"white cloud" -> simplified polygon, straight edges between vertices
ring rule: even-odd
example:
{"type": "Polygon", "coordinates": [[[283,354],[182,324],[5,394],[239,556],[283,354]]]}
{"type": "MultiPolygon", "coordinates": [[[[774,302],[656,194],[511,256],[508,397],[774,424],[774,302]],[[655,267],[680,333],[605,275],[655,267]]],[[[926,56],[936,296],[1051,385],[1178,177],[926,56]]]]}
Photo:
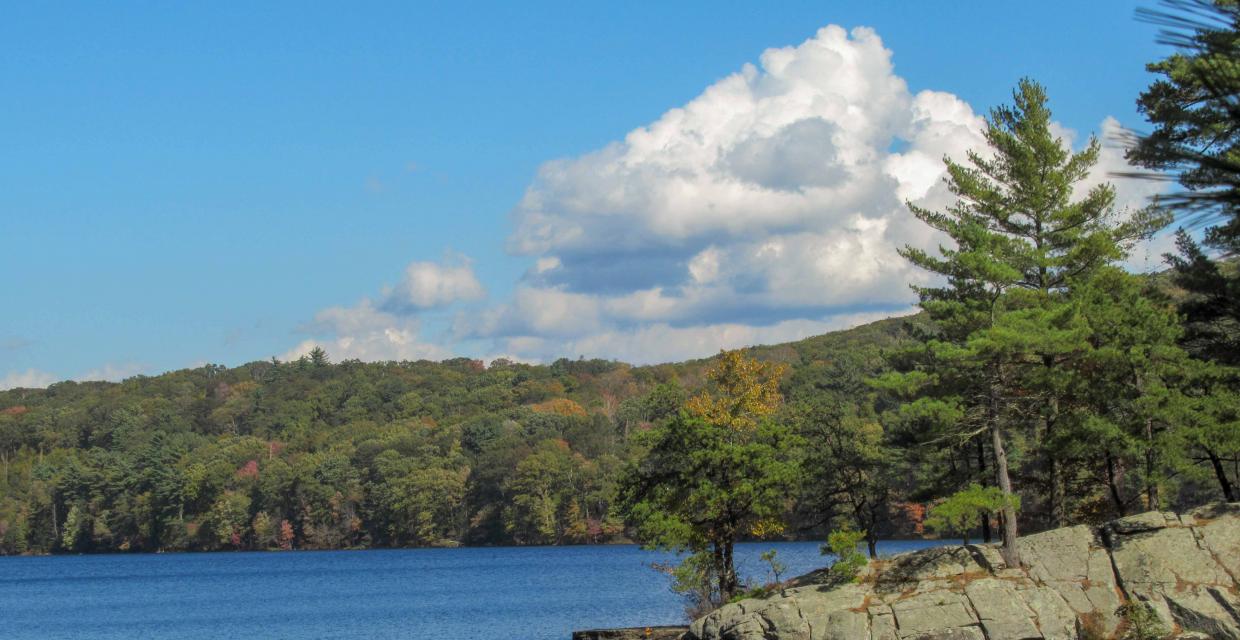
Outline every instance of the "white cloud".
{"type": "Polygon", "coordinates": [[[395,326],[325,339],[307,339],[278,357],[282,360],[291,361],[307,355],[316,347],[321,347],[333,361],[355,359],[365,361],[414,360],[442,360],[453,356],[448,349],[439,345],[423,342],[419,338],[417,326],[415,322],[413,326],[395,326]]]}
{"type": "Polygon", "coordinates": [[[926,91],[914,95],[893,71],[890,53],[872,30],[830,27],[798,46],[767,50],[759,61],[713,84],[696,98],[594,153],[545,163],[515,209],[509,250],[536,259],[510,301],[480,314],[460,314],[454,326],[456,338],[493,338],[504,352],[543,357],[572,352],[648,361],[655,353],[706,356],[724,344],[798,338],[864,317],[880,317],[905,308],[914,300],[907,284],[926,279],[895,251],[905,244],[932,248],[938,238],[908,213],[905,199],[936,208],[951,201],[942,181],[944,154],[962,157],[967,149],[984,146],[981,120],[965,102],[947,93],[926,91]]]}
{"type": "Polygon", "coordinates": [[[421,341],[419,337],[420,322],[415,318],[404,317],[376,309],[368,298],[351,307],[330,307],[317,312],[313,322],[303,328],[309,333],[324,334],[330,337],[306,339],[279,357],[283,360],[295,360],[306,355],[317,346],[324,349],[333,360],[355,359],[369,361],[439,359],[450,357],[449,352],[443,347],[421,341]]]}
{"type": "MultiPolygon", "coordinates": [[[[907,311],[915,299],[908,284],[928,282],[929,276],[897,255],[905,244],[933,251],[945,239],[910,214],[905,202],[932,209],[943,209],[956,199],[943,183],[945,155],[962,162],[970,149],[985,153],[984,121],[970,105],[950,93],[928,90],[913,94],[892,67],[892,56],[872,29],[828,26],[798,46],[765,50],[758,62],[717,81],[687,103],[590,154],[545,162],[513,211],[508,251],[532,259],[509,299],[482,310],[457,311],[446,344],[484,344],[482,351],[536,359],[582,355],[650,362],[705,356],[721,348],[795,339],[907,311]]],[[[444,263],[414,262],[377,303],[322,311],[315,322],[329,324],[334,346],[308,340],[295,351],[304,352],[314,345],[376,359],[382,354],[433,352],[439,347],[418,341],[417,315],[427,310],[486,297],[468,259],[449,257],[444,263]]],[[[1111,173],[1123,169],[1122,150],[1107,145],[1091,180],[1115,180],[1111,173]]],[[[1120,206],[1140,206],[1151,186],[1124,181],[1116,185],[1120,206]]],[[[1101,125],[1104,142],[1119,125],[1110,118],[1101,125]]],[[[1075,132],[1056,126],[1070,144],[1075,132]]]]}
{"type": "MultiPolygon", "coordinates": [[[[1100,124],[1098,138],[1100,145],[1098,160],[1087,177],[1075,186],[1074,197],[1082,197],[1094,186],[1104,183],[1110,183],[1115,191],[1115,209],[1122,218],[1150,205],[1154,197],[1165,192],[1168,186],[1166,182],[1124,176],[1135,171],[1123,156],[1131,139],[1130,134],[1117,119],[1108,115],[1100,124]]],[[[1132,247],[1124,266],[1132,272],[1148,273],[1167,268],[1161,255],[1175,252],[1175,241],[1173,230],[1167,229],[1148,241],[1141,242],[1132,247]]],[[[1068,144],[1076,144],[1078,135],[1075,131],[1057,126],[1056,131],[1068,144]]]]}
{"type": "MultiPolygon", "coordinates": [[[[1124,157],[1130,137],[1121,123],[1112,116],[1107,116],[1100,123],[1097,138],[1100,144],[1098,159],[1086,179],[1078,183],[1074,191],[1074,197],[1083,197],[1090,188],[1102,183],[1109,183],[1115,188],[1115,208],[1121,213],[1139,210],[1149,205],[1153,197],[1163,192],[1167,186],[1165,182],[1122,176],[1135,170],[1124,157]]],[[[1077,132],[1055,124],[1052,129],[1070,146],[1079,146],[1077,132]]]]}
{"type": "Polygon", "coordinates": [[[334,361],[356,359],[366,361],[441,359],[451,357],[450,351],[442,346],[423,341],[420,337],[420,322],[418,318],[400,315],[375,308],[369,299],[364,299],[352,307],[328,307],[317,312],[313,321],[302,328],[305,332],[326,337],[308,338],[278,357],[283,360],[295,360],[306,355],[316,347],[323,348],[334,361]]]}
{"type": "MultiPolygon", "coordinates": [[[[514,211],[515,229],[509,240],[510,249],[556,267],[531,270],[528,285],[561,296],[594,296],[603,322],[641,319],[683,323],[776,321],[848,312],[862,306],[899,306],[912,300],[907,284],[922,277],[895,252],[905,242],[927,247],[934,236],[906,212],[905,198],[931,205],[946,201],[941,157],[983,145],[981,119],[963,102],[949,94],[926,91],[913,96],[891,67],[891,54],[872,30],[861,28],[849,33],[832,25],[799,46],[765,51],[759,68],[750,65],[707,88],[701,95],[601,150],[580,157],[546,163],[514,211]]],[[[492,325],[502,332],[522,324],[512,319],[492,325]]]]}
{"type": "Polygon", "coordinates": [[[431,262],[413,262],[407,266],[400,282],[387,290],[383,307],[397,310],[419,310],[445,306],[455,302],[478,300],[485,297],[485,290],[474,274],[471,260],[463,256],[451,256],[446,264],[431,262]]]}
{"type": "Polygon", "coordinates": [[[0,378],[0,391],[18,388],[44,388],[58,380],[54,374],[36,369],[26,369],[28,370],[10,372],[0,378]]]}
{"type": "Polygon", "coordinates": [[[478,314],[458,314],[454,326],[454,332],[458,338],[501,336],[530,335],[562,337],[586,335],[600,329],[600,304],[598,299],[590,295],[566,292],[555,288],[522,286],[517,288],[510,302],[499,305],[478,314]]]}
{"type": "Polygon", "coordinates": [[[144,373],[148,368],[145,364],[128,362],[126,363],[106,363],[75,378],[78,382],[95,381],[101,381],[118,382],[130,377],[144,373]]]}
{"type": "Polygon", "coordinates": [[[312,321],[301,327],[301,332],[312,335],[278,357],[283,360],[295,360],[307,354],[316,347],[324,349],[333,360],[356,359],[366,361],[441,359],[452,357],[451,349],[423,338],[421,314],[433,309],[462,301],[478,299],[486,295],[472,268],[472,262],[465,256],[450,255],[444,264],[429,262],[412,262],[406,269],[398,285],[385,288],[379,305],[365,297],[353,306],[335,306],[322,309],[316,313],[312,321]]]}
{"type": "Polygon", "coordinates": [[[646,324],[630,329],[610,329],[573,339],[563,340],[549,337],[519,336],[508,338],[500,343],[508,352],[519,354],[521,358],[548,361],[559,357],[620,358],[635,364],[652,364],[710,356],[720,350],[797,340],[805,337],[851,327],[894,315],[909,313],[911,309],[902,309],[896,312],[876,312],[838,315],[823,319],[805,319],[787,320],[765,326],[757,326],[735,323],[724,323],[682,327],[676,327],[663,323],[646,324]]]}

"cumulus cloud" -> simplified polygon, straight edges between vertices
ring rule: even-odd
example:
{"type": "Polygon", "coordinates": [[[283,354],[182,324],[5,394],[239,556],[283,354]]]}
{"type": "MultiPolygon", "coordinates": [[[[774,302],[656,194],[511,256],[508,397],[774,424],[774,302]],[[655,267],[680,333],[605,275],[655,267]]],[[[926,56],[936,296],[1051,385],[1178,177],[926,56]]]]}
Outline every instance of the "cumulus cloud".
{"type": "MultiPolygon", "coordinates": [[[[1074,197],[1084,197],[1091,188],[1103,183],[1109,183],[1115,191],[1114,205],[1117,214],[1122,218],[1139,212],[1152,204],[1154,197],[1167,191],[1167,182],[1127,176],[1135,170],[1124,157],[1128,147],[1132,142],[1132,135],[1118,120],[1108,115],[1100,123],[1096,137],[1100,145],[1098,159],[1087,177],[1075,186],[1074,197]]],[[[1175,241],[1173,231],[1169,229],[1156,234],[1154,238],[1138,243],[1132,247],[1124,266],[1131,271],[1146,273],[1167,268],[1161,256],[1175,251],[1175,241]]],[[[1052,129],[1068,146],[1075,147],[1083,144],[1077,131],[1052,123],[1052,129]]]]}
{"type": "Polygon", "coordinates": [[[913,96],[892,69],[890,53],[871,29],[856,29],[850,34],[832,25],[799,46],[765,51],[760,67],[750,66],[719,81],[683,107],[670,110],[655,122],[630,132],[622,141],[581,157],[545,163],[514,212],[516,227],[508,243],[514,252],[559,260],[560,268],[544,274],[547,282],[587,292],[614,290],[616,270],[634,274],[621,288],[686,285],[686,263],[706,248],[793,234],[814,234],[820,237],[861,236],[882,222],[894,237],[908,217],[902,199],[922,199],[936,188],[944,155],[979,145],[982,122],[965,103],[948,94],[927,91],[913,96]]]}
{"type": "MultiPolygon", "coordinates": [[[[1103,183],[1110,183],[1115,191],[1115,207],[1120,214],[1131,213],[1144,208],[1151,204],[1153,197],[1166,190],[1166,182],[1128,177],[1124,175],[1135,170],[1127,161],[1124,156],[1131,141],[1129,133],[1118,120],[1108,115],[1100,123],[1096,137],[1100,145],[1098,159],[1087,178],[1077,184],[1074,193],[1074,197],[1082,197],[1094,186],[1103,183]]],[[[1056,123],[1052,125],[1052,130],[1067,146],[1078,147],[1083,144],[1078,133],[1056,123]]]]}
{"type": "MultiPolygon", "coordinates": [[[[1101,123],[1099,138],[1101,145],[1098,162],[1093,169],[1089,181],[1094,183],[1109,182],[1115,187],[1117,208],[1122,214],[1134,212],[1148,206],[1154,197],[1165,192],[1169,185],[1162,181],[1125,177],[1120,174],[1133,172],[1134,168],[1128,164],[1124,156],[1130,137],[1125,129],[1115,118],[1109,116],[1101,123]]],[[[1141,243],[1133,248],[1125,264],[1130,271],[1147,273],[1167,268],[1162,256],[1167,253],[1175,253],[1175,240],[1173,232],[1169,229],[1158,234],[1148,242],[1141,243]]]]}
{"type": "Polygon", "coordinates": [[[124,363],[106,363],[75,378],[79,382],[98,381],[119,382],[127,378],[144,373],[149,367],[143,364],[130,362],[124,363]]]}
{"type": "Polygon", "coordinates": [[[659,352],[704,356],[724,344],[802,337],[812,332],[906,309],[913,299],[907,284],[926,280],[896,253],[903,244],[932,247],[937,238],[908,213],[905,200],[940,207],[951,199],[941,180],[943,155],[962,156],[966,150],[984,145],[981,120],[965,102],[945,92],[912,93],[892,69],[891,54],[872,30],[830,26],[798,46],[766,50],[759,61],[711,85],[696,98],[594,153],[545,163],[514,210],[509,250],[536,260],[510,300],[483,313],[459,316],[454,326],[457,338],[493,338],[508,352],[533,355],[554,348],[640,361],[659,352]]]}
{"type": "Polygon", "coordinates": [[[32,368],[24,371],[16,371],[0,376],[0,391],[19,388],[44,388],[57,381],[57,377],[50,373],[32,368]]]}
{"type": "Polygon", "coordinates": [[[316,347],[322,348],[335,360],[356,359],[366,361],[441,359],[451,357],[450,352],[444,347],[423,341],[420,337],[420,321],[415,317],[407,317],[376,309],[370,299],[364,299],[353,307],[329,307],[317,312],[312,322],[303,327],[304,332],[323,336],[306,339],[279,357],[284,360],[295,360],[306,355],[316,347]]]}
{"type": "Polygon", "coordinates": [[[478,300],[485,297],[485,291],[474,273],[471,260],[463,256],[450,256],[449,261],[443,264],[426,261],[411,262],[406,268],[402,278],[398,284],[387,289],[383,307],[390,310],[413,311],[445,306],[460,301],[478,300]]]}
{"type": "MultiPolygon", "coordinates": [[[[906,202],[937,210],[955,200],[944,184],[944,155],[963,161],[969,149],[985,152],[984,121],[970,105],[950,93],[926,90],[914,94],[894,71],[891,53],[871,29],[828,26],[800,45],[766,50],[757,62],[715,82],[693,99],[592,153],[545,162],[513,210],[507,249],[532,261],[507,301],[456,314],[444,344],[490,345],[482,349],[530,360],[581,355],[650,362],[708,355],[721,348],[794,339],[908,311],[915,298],[907,285],[928,283],[928,276],[897,255],[905,244],[933,251],[945,239],[909,214],[906,202]]],[[[433,351],[431,345],[417,342],[416,316],[424,311],[486,297],[468,258],[450,256],[443,263],[417,262],[374,304],[322,311],[316,322],[335,325],[336,349],[369,354],[433,351]]],[[[1108,145],[1090,182],[1109,180],[1123,167],[1122,148],[1108,145]]],[[[1141,207],[1152,186],[1125,181],[1117,186],[1120,207],[1141,207]]],[[[1119,124],[1110,118],[1102,124],[1102,138],[1109,141],[1119,124]]],[[[1069,145],[1076,134],[1060,128],[1069,145]]]]}
{"type": "MultiPolygon", "coordinates": [[[[913,94],[894,72],[890,53],[871,29],[828,26],[798,46],[766,50],[758,62],[716,82],[691,101],[595,152],[545,163],[514,210],[509,251],[535,258],[511,300],[484,313],[458,316],[454,327],[457,338],[490,338],[508,352],[541,357],[570,353],[643,361],[705,355],[722,346],[795,338],[905,311],[914,300],[908,284],[925,284],[930,277],[897,255],[905,244],[933,251],[945,239],[910,215],[906,203],[939,210],[955,200],[944,184],[944,155],[962,162],[970,149],[985,153],[984,120],[969,105],[950,93],[928,90],[913,94]]],[[[1120,124],[1110,117],[1101,125],[1102,156],[1088,183],[1116,182],[1118,207],[1131,210],[1143,206],[1158,185],[1114,177],[1125,165],[1122,148],[1113,143],[1120,124]]],[[[1059,127],[1067,145],[1074,144],[1075,133],[1059,127]]]]}
{"type": "Polygon", "coordinates": [[[279,357],[283,360],[295,360],[307,355],[316,347],[321,348],[335,361],[355,359],[363,361],[416,360],[441,360],[452,357],[452,353],[442,346],[420,341],[417,325],[413,322],[412,326],[390,327],[356,334],[342,335],[327,339],[306,339],[279,357]]]}
{"type": "Polygon", "coordinates": [[[712,355],[720,350],[791,341],[913,311],[904,309],[897,312],[874,312],[836,315],[822,319],[793,319],[762,326],[733,323],[710,324],[686,327],[675,327],[665,323],[651,323],[628,329],[613,328],[566,340],[539,336],[516,336],[505,339],[500,343],[507,353],[519,354],[519,358],[547,361],[560,357],[621,358],[632,363],[647,364],[678,361],[712,355]]]}
{"type": "Polygon", "coordinates": [[[468,257],[450,254],[443,263],[420,261],[409,264],[396,285],[383,287],[383,294],[377,303],[365,297],[355,305],[326,307],[317,312],[312,320],[301,327],[300,332],[311,335],[278,357],[284,360],[294,360],[306,355],[316,347],[322,348],[335,360],[356,359],[366,361],[445,359],[453,355],[450,349],[436,342],[423,338],[422,314],[460,302],[482,299],[486,295],[472,268],[472,262],[468,257]]]}

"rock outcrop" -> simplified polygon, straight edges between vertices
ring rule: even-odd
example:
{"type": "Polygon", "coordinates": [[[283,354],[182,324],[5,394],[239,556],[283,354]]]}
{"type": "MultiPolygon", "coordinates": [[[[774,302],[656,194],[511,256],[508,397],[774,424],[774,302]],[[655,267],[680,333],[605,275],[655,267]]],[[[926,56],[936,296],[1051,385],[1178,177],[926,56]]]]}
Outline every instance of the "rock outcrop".
{"type": "Polygon", "coordinates": [[[834,586],[825,581],[821,572],[799,578],[775,596],[732,603],[693,623],[686,637],[701,640],[1052,640],[1121,637],[1131,623],[1123,614],[1130,603],[1148,607],[1175,637],[1240,640],[1240,504],[1207,506],[1184,515],[1154,512],[1119,519],[1097,529],[1077,526],[1031,535],[1018,541],[1024,567],[1007,567],[995,547],[988,545],[953,546],[920,551],[870,563],[857,582],[834,586]]]}

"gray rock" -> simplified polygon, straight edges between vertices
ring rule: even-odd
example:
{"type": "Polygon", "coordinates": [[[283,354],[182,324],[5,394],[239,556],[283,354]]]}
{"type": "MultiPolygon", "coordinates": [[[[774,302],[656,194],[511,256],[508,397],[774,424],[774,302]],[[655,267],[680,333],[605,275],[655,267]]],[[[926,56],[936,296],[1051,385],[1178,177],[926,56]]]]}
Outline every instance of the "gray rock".
{"type": "Polygon", "coordinates": [[[1240,640],[1240,628],[1234,604],[1229,603],[1225,594],[1213,587],[1191,589],[1181,592],[1165,592],[1161,594],[1171,618],[1178,627],[1186,631],[1202,633],[1216,640],[1240,640]]]}
{"type": "Polygon", "coordinates": [[[899,640],[899,638],[894,617],[889,608],[883,607],[874,608],[869,611],[870,619],[870,640],[899,640]]]}
{"type": "Polygon", "coordinates": [[[1095,531],[1081,525],[1028,536],[1018,542],[1025,567],[1007,567],[993,546],[946,547],[907,554],[869,565],[860,583],[832,586],[810,575],[794,580],[799,586],[764,600],[746,600],[725,606],[690,625],[689,637],[704,640],[1075,640],[1087,633],[1114,638],[1122,624],[1117,612],[1130,599],[1145,601],[1182,638],[1240,639],[1240,505],[1215,505],[1180,516],[1156,511],[1116,520],[1095,531]]]}
{"type": "Polygon", "coordinates": [[[1196,532],[1203,547],[1214,559],[1223,570],[1227,572],[1236,586],[1240,589],[1240,504],[1227,505],[1223,504],[1200,508],[1190,514],[1196,532]]]}
{"type": "Polygon", "coordinates": [[[1002,637],[1017,640],[1042,640],[1043,636],[1035,622],[1036,616],[1026,605],[1010,582],[994,578],[986,578],[968,582],[965,587],[965,593],[981,623],[983,629],[988,638],[1002,637]]]}
{"type": "Polygon", "coordinates": [[[1106,529],[1113,534],[1124,535],[1161,529],[1171,524],[1180,525],[1179,518],[1174,513],[1153,511],[1117,519],[1107,524],[1106,529]]]}
{"type": "Polygon", "coordinates": [[[1070,640],[1077,637],[1077,614],[1055,590],[1047,588],[1033,588],[1018,592],[1022,601],[1034,614],[1037,626],[1045,640],[1070,640]]]}
{"type": "Polygon", "coordinates": [[[982,631],[977,627],[966,627],[930,632],[908,637],[908,640],[987,640],[982,631]]]}
{"type": "Polygon", "coordinates": [[[926,633],[947,629],[976,625],[978,621],[974,616],[967,600],[962,594],[947,590],[938,590],[921,593],[894,603],[891,607],[895,617],[900,638],[919,637],[926,633]]]}
{"type": "Polygon", "coordinates": [[[812,640],[843,640],[866,639],[870,637],[869,615],[865,612],[846,609],[834,611],[828,614],[826,624],[821,627],[815,627],[815,631],[812,636],[812,640]]]}

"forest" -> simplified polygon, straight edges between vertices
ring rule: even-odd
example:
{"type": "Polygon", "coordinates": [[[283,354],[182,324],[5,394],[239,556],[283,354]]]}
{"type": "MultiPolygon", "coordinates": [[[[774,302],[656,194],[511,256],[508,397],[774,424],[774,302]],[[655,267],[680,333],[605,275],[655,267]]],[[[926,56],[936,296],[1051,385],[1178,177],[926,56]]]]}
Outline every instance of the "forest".
{"type": "MultiPolygon", "coordinates": [[[[610,509],[616,478],[637,452],[633,436],[677,412],[690,391],[701,387],[707,361],[645,367],[596,360],[560,360],[547,366],[459,359],[442,362],[330,363],[324,353],[289,363],[257,362],[234,368],[209,366],[112,383],[61,382],[46,389],[18,389],[0,393],[0,551],[11,553],[368,547],[470,544],[569,544],[624,540],[624,527],[610,509]]],[[[782,387],[789,399],[874,397],[865,380],[883,367],[882,348],[902,342],[905,319],[894,319],[782,346],[754,348],[754,355],[791,365],[782,387]]]]}

